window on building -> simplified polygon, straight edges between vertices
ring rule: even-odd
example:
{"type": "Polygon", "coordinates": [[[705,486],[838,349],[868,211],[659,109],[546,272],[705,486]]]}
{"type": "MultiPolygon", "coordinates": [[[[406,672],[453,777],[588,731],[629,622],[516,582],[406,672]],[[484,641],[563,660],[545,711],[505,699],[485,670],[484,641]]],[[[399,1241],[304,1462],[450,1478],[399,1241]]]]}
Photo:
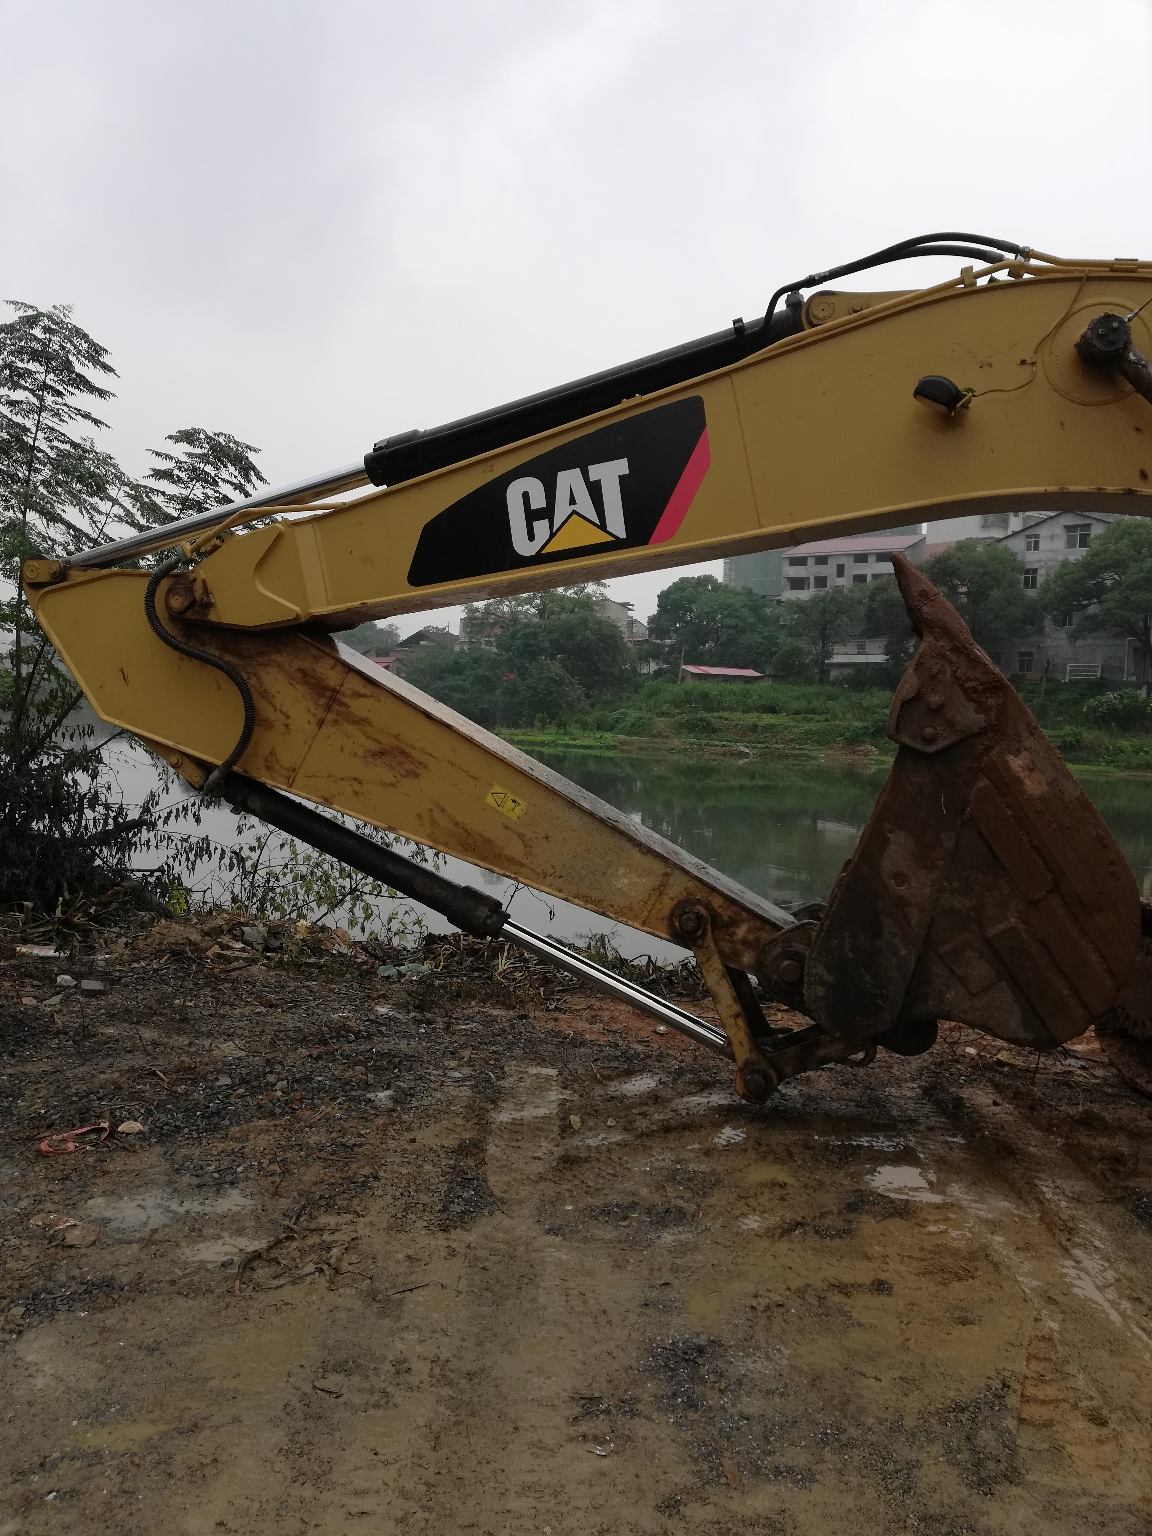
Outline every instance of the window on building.
{"type": "Polygon", "coordinates": [[[843,579],[845,575],[845,565],[839,562],[836,567],[836,575],[838,579],[843,579]]]}
{"type": "Polygon", "coordinates": [[[827,575],[818,575],[813,578],[813,587],[816,589],[826,589],[828,585],[828,579],[827,575]]]}
{"type": "Polygon", "coordinates": [[[858,640],[856,643],[856,653],[859,655],[865,655],[868,651],[867,640],[858,640]]]}
{"type": "Polygon", "coordinates": [[[868,582],[868,578],[867,574],[854,574],[852,580],[854,584],[865,584],[868,582]]]}
{"type": "Polygon", "coordinates": [[[788,588],[792,591],[799,591],[808,590],[809,586],[809,579],[806,577],[790,577],[788,580],[788,588]]]}
{"type": "Polygon", "coordinates": [[[808,563],[808,557],[788,557],[788,565],[792,567],[806,567],[808,563]]]}
{"type": "Polygon", "coordinates": [[[813,562],[815,566],[827,566],[829,562],[829,558],[826,554],[822,556],[813,556],[813,562]]]}
{"type": "Polygon", "coordinates": [[[855,554],[852,561],[856,564],[866,564],[869,559],[868,553],[862,554],[855,554]]]}
{"type": "Polygon", "coordinates": [[[1018,662],[1017,671],[1022,674],[1032,673],[1035,669],[1035,653],[1031,650],[1027,651],[1019,651],[1017,660],[1018,662]]]}
{"type": "Polygon", "coordinates": [[[1025,534],[1025,553],[1034,553],[1039,552],[1040,544],[1040,537],[1038,533],[1025,534]]]}
{"type": "Polygon", "coordinates": [[[1092,524],[1080,524],[1078,525],[1065,525],[1065,549],[1083,549],[1088,547],[1092,531],[1092,524]]]}
{"type": "Polygon", "coordinates": [[[1074,623],[1075,619],[1075,615],[1074,611],[1066,611],[1061,617],[1059,622],[1061,627],[1066,628],[1071,627],[1074,623]]]}
{"type": "Polygon", "coordinates": [[[1026,590],[1035,590],[1038,585],[1038,568],[1025,568],[1022,577],[1022,587],[1026,590]]]}

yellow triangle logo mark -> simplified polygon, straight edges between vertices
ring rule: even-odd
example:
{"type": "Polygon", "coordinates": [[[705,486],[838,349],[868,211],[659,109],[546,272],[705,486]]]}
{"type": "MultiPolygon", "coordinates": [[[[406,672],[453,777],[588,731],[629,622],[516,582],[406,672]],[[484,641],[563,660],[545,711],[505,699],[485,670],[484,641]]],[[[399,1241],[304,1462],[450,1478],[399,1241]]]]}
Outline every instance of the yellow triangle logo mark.
{"type": "Polygon", "coordinates": [[[560,528],[544,547],[541,553],[548,553],[581,548],[595,544],[617,542],[615,538],[577,514],[573,514],[567,518],[560,528]]]}

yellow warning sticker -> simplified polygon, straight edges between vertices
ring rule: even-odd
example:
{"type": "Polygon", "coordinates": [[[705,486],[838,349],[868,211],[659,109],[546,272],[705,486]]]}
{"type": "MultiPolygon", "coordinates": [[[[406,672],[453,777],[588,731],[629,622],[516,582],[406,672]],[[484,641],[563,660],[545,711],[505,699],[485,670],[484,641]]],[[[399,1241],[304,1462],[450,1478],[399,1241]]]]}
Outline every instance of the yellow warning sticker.
{"type": "Polygon", "coordinates": [[[493,784],[485,798],[485,804],[495,809],[512,820],[518,820],[526,809],[526,802],[498,784],[493,784]]]}

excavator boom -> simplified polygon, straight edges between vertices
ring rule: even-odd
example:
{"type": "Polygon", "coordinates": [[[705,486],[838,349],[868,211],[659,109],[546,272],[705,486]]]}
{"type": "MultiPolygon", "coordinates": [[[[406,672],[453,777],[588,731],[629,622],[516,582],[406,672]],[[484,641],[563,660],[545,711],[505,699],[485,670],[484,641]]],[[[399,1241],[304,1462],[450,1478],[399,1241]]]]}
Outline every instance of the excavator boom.
{"type": "MultiPolygon", "coordinates": [[[[930,1045],[937,1017],[954,1018],[1017,1042],[1047,1049],[1110,1014],[1140,968],[1140,905],[1134,882],[1108,831],[1016,695],[929,581],[897,557],[897,578],[924,642],[895,699],[888,733],[901,745],[890,780],[824,914],[799,921],[653,835],[505,743],[338,645],[327,632],[403,612],[752,551],[927,517],[1013,508],[1152,511],[1147,311],[1152,263],[1059,261],[1002,242],[953,282],[910,294],[792,293],[760,321],[440,430],[383,440],[356,466],[188,522],[64,559],[26,561],[23,583],[39,620],[100,716],[135,734],[189,780],[325,846],[334,823],[299,802],[343,812],[692,949],[708,983],[724,1032],[697,1021],[696,1039],[731,1050],[741,1093],[760,1101],[784,1078],[823,1062],[930,1045]],[[799,1032],[770,1029],[748,978],[813,1021],[799,1032]],[[124,561],[177,548],[154,569],[124,568],[124,561]],[[387,481],[347,501],[319,501],[387,481]]],[[[513,931],[505,913],[425,885],[423,897],[469,928],[544,946],[552,941],[513,931]]],[[[933,236],[902,255],[965,250],[971,237],[933,236]]],[[[365,839],[340,845],[347,862],[374,858],[365,839]]]]}

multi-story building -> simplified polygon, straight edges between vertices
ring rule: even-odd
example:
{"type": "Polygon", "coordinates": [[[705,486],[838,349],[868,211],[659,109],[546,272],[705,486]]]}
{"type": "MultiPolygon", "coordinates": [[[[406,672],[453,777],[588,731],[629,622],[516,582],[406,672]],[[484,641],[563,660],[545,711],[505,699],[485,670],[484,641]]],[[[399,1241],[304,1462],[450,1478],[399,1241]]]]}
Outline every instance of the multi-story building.
{"type": "Polygon", "coordinates": [[[929,522],[926,526],[927,555],[960,541],[974,539],[984,546],[1051,515],[1044,512],[1005,511],[987,514],[975,514],[929,522]]]}
{"type": "Polygon", "coordinates": [[[831,681],[842,680],[859,666],[881,666],[888,660],[886,642],[878,638],[859,638],[834,644],[828,662],[828,674],[831,681]]]}
{"type": "Polygon", "coordinates": [[[893,573],[892,554],[897,551],[917,564],[923,557],[926,536],[918,531],[910,534],[877,533],[815,541],[793,547],[783,553],[782,600],[803,600],[822,590],[862,585],[893,573]]]}
{"type": "MultiPolygon", "coordinates": [[[[1118,634],[1101,633],[1074,644],[1071,639],[1073,614],[1044,618],[1042,631],[1031,637],[1021,637],[997,660],[1006,674],[1047,675],[1062,680],[1090,677],[1146,682],[1146,664],[1134,641],[1118,634]]],[[[1064,562],[1082,559],[1092,542],[1119,514],[1097,513],[1054,513],[1029,516],[1029,521],[996,540],[1022,562],[1022,587],[1034,594],[1064,562]]]]}
{"type": "Polygon", "coordinates": [[[648,639],[648,626],[632,614],[633,604],[629,602],[621,602],[611,599],[601,599],[596,604],[597,610],[602,616],[611,620],[620,631],[625,640],[630,643],[639,643],[648,639]]]}
{"type": "MultiPolygon", "coordinates": [[[[783,548],[730,558],[724,561],[722,579],[725,584],[750,588],[760,596],[770,599],[778,599],[793,591],[806,589],[788,589],[786,577],[793,575],[794,568],[786,567],[787,560],[799,558],[801,551],[796,548],[783,548]]],[[[883,536],[900,536],[919,535],[922,531],[921,524],[916,524],[885,530],[883,536]]],[[[852,552],[874,552],[874,545],[869,545],[868,550],[852,552]]],[[[818,574],[814,566],[810,574],[818,574]]],[[[821,543],[841,542],[834,540],[821,543]]],[[[874,538],[878,536],[860,536],[874,538]]]]}

